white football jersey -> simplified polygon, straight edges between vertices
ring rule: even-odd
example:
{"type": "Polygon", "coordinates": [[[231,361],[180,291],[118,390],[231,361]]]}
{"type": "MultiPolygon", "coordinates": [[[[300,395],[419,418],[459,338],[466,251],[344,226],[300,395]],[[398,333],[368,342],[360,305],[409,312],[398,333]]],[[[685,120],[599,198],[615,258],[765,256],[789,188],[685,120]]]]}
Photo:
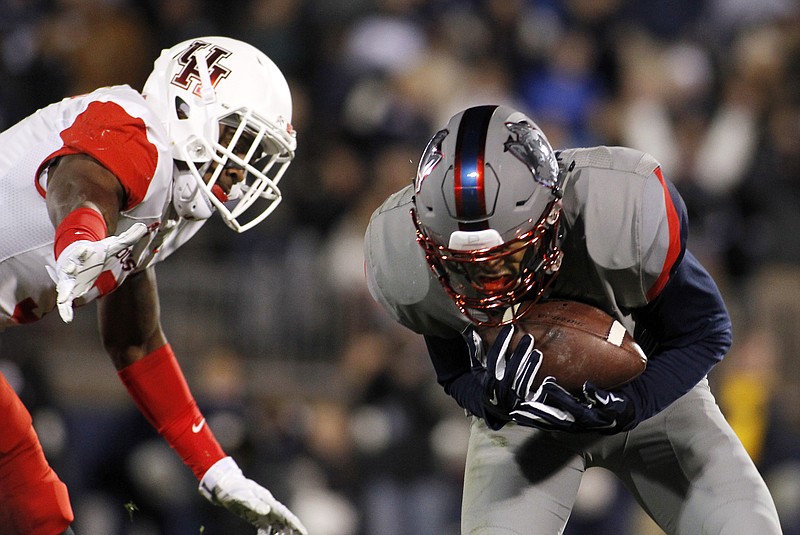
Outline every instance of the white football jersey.
{"type": "Polygon", "coordinates": [[[178,220],[171,206],[173,162],[165,128],[139,93],[126,85],[98,89],[88,94],[66,99],[43,108],[0,134],[0,219],[3,231],[0,235],[0,330],[11,325],[36,321],[55,308],[56,300],[55,285],[46,271],[46,266],[55,267],[53,246],[55,229],[49,218],[46,206],[47,165],[59,156],[82,153],[93,157],[116,175],[124,187],[126,203],[120,216],[115,233],[120,234],[137,222],[147,224],[149,231],[139,242],[118,255],[118,262],[100,276],[94,288],[74,304],[82,305],[115,288],[130,274],[164,259],[193,235],[205,221],[178,220]]]}

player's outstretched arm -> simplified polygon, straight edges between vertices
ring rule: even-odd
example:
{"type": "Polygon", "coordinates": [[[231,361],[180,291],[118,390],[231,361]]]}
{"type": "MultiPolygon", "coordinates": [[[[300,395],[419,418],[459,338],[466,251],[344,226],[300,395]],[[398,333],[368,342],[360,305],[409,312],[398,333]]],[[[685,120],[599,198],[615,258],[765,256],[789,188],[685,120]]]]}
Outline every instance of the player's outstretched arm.
{"type": "Polygon", "coordinates": [[[122,185],[115,175],[92,157],[82,154],[73,154],[60,157],[48,167],[48,174],[46,200],[48,213],[55,228],[73,211],[80,208],[91,208],[97,211],[107,226],[109,233],[114,233],[119,216],[122,209],[125,195],[122,185]]]}
{"type": "Polygon", "coordinates": [[[91,157],[79,153],[61,157],[49,166],[46,198],[48,213],[55,228],[54,241],[55,268],[45,267],[56,285],[58,312],[66,323],[71,322],[73,317],[72,303],[91,289],[98,277],[119,252],[136,243],[147,231],[143,224],[135,225],[120,236],[109,235],[114,233],[124,197],[123,189],[116,176],[91,157]]]}
{"type": "Polygon", "coordinates": [[[118,371],[118,375],[142,413],[193,472],[200,482],[199,492],[213,503],[223,506],[257,527],[271,533],[306,534],[306,530],[297,518],[266,489],[244,476],[234,461],[225,454],[197,405],[171,347],[164,336],[160,323],[156,278],[152,267],[143,272],[132,275],[114,292],[99,300],[99,316],[102,340],[118,371]]]}

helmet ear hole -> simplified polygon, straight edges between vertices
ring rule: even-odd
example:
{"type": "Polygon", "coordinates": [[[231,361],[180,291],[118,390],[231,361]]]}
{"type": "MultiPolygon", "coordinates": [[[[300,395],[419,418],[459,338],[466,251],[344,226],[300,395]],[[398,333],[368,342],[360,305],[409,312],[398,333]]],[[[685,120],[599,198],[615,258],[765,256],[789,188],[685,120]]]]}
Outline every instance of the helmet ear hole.
{"type": "Polygon", "coordinates": [[[190,107],[188,103],[179,96],[175,96],[175,109],[176,115],[179,120],[185,120],[189,118],[190,107]]]}

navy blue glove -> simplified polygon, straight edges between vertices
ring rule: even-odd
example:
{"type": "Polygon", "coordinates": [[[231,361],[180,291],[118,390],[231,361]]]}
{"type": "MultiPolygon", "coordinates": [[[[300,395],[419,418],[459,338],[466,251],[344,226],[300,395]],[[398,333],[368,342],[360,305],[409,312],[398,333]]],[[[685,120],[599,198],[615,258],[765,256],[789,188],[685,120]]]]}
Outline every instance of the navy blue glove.
{"type": "Polygon", "coordinates": [[[606,391],[595,386],[590,382],[584,383],[582,399],[577,398],[558,385],[553,377],[547,377],[530,399],[520,404],[511,414],[513,421],[522,425],[544,429],[572,432],[598,432],[602,434],[611,434],[632,429],[637,424],[633,404],[627,396],[619,391],[606,391]]]}
{"type": "Polygon", "coordinates": [[[483,363],[483,343],[479,335],[474,330],[467,335],[467,344],[469,348],[472,372],[478,379],[482,386],[484,408],[489,415],[504,422],[511,421],[510,412],[529,396],[532,382],[541,364],[542,353],[534,347],[534,338],[529,334],[524,335],[510,354],[509,349],[515,330],[513,325],[507,325],[501,331],[490,348],[483,363]]]}

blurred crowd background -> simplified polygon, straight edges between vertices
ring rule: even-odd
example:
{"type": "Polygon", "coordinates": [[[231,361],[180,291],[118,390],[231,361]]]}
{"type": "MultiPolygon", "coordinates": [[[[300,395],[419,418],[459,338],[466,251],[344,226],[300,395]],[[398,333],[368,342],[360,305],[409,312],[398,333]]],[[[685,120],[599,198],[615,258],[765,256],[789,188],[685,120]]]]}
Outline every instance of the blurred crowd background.
{"type": "MultiPolygon", "coordinates": [[[[467,427],[465,416],[439,388],[421,340],[393,323],[369,298],[363,276],[361,241],[370,213],[387,195],[411,181],[425,141],[456,111],[471,104],[506,103],[523,109],[541,125],[554,147],[625,145],[652,152],[685,197],[692,222],[689,246],[718,279],[735,322],[734,349],[710,376],[717,398],[772,489],[787,535],[800,534],[800,86],[800,12],[797,0],[278,0],[0,0],[0,128],[5,128],[50,102],[105,85],[125,83],[140,89],[159,50],[191,37],[220,34],[246,40],[268,54],[287,75],[293,94],[299,153],[281,184],[286,200],[272,217],[255,229],[238,236],[214,218],[191,242],[158,268],[164,324],[199,401],[224,446],[252,476],[294,509],[314,535],[456,535],[467,427]]],[[[8,330],[0,336],[0,368],[29,406],[51,462],[71,488],[79,535],[169,535],[250,533],[246,525],[206,503],[196,492],[196,480],[134,409],[99,343],[93,306],[87,306],[68,327],[54,313],[37,325],[8,330]]],[[[610,475],[595,468],[587,472],[567,535],[660,534],[610,475]]]]}

